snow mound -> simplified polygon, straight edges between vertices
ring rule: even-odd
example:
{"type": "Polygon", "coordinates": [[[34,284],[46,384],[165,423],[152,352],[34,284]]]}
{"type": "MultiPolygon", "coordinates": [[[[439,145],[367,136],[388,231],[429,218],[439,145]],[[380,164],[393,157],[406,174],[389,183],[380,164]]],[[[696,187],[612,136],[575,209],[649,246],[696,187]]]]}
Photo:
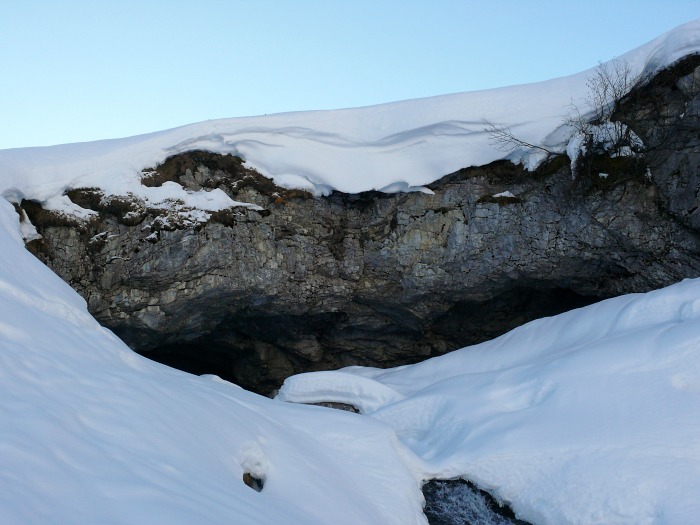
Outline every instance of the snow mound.
{"type": "Polygon", "coordinates": [[[404,397],[395,390],[371,378],[349,374],[351,368],[339,371],[329,371],[322,374],[310,373],[299,374],[295,376],[293,382],[288,382],[275,398],[279,400],[300,403],[312,403],[320,401],[335,402],[342,402],[348,399],[353,399],[357,401],[355,407],[362,413],[373,412],[382,406],[400,401],[404,397]]]}
{"type": "MultiPolygon", "coordinates": [[[[466,476],[511,505],[522,517],[538,524],[688,524],[700,516],[700,298],[700,280],[690,280],[656,292],[619,298],[556,317],[533,322],[493,341],[415,365],[385,371],[359,367],[295,377],[286,382],[278,397],[295,401],[336,401],[358,406],[368,417],[315,407],[296,406],[262,398],[213,377],[193,377],[139,357],[89,315],[83,300],[24,249],[21,237],[35,235],[5,200],[0,202],[0,523],[45,524],[81,523],[422,524],[420,479],[466,476]],[[245,473],[265,481],[259,494],[242,482],[245,473]]],[[[0,195],[12,202],[31,198],[49,209],[85,218],[91,215],[65,196],[70,189],[97,188],[107,195],[132,195],[153,206],[164,206],[205,221],[205,212],[241,205],[219,191],[188,192],[175,183],[147,189],[141,182],[142,172],[172,155],[198,149],[242,156],[248,165],[286,187],[301,187],[322,195],[334,191],[430,191],[424,187],[449,172],[502,158],[483,129],[482,118],[507,126],[527,143],[564,150],[570,137],[560,126],[569,103],[585,99],[588,72],[547,82],[336,111],[303,112],[205,122],[131,138],[50,147],[0,150],[0,195]]],[[[654,71],[700,49],[700,20],[684,25],[621,57],[636,72],[654,71]]],[[[519,150],[508,157],[532,165],[532,152],[519,150]]]]}
{"type": "MultiPolygon", "coordinates": [[[[593,69],[576,75],[533,84],[439,96],[354,109],[298,112],[265,116],[214,120],[131,138],[39,148],[0,150],[0,194],[13,201],[23,198],[37,200],[46,207],[80,213],[62,198],[68,189],[98,187],[108,195],[133,194],[150,202],[162,202],[165,198],[157,188],[144,188],[140,183],[141,170],[158,165],[170,155],[198,149],[241,156],[252,167],[284,187],[306,189],[318,195],[327,194],[334,190],[356,193],[369,190],[430,192],[425,186],[445,175],[465,167],[483,165],[503,157],[504,153],[491,145],[490,137],[484,130],[483,119],[508,127],[523,141],[563,152],[572,132],[561,128],[572,101],[585,113],[586,83],[593,69]]],[[[700,19],[684,25],[620,57],[629,65],[633,74],[658,70],[690,54],[700,52],[700,19]]],[[[520,149],[511,153],[509,159],[533,167],[545,157],[543,153],[520,149]]],[[[241,204],[220,196],[197,204],[209,210],[241,204]]],[[[167,198],[188,202],[192,197],[181,188],[169,187],[167,198]]]]}
{"type": "Polygon", "coordinates": [[[390,427],[378,421],[330,409],[284,404],[255,395],[213,376],[198,377],[167,368],[136,355],[88,314],[84,300],[25,250],[20,234],[18,216],[8,203],[0,199],[0,483],[0,523],[30,525],[99,523],[104,524],[315,524],[426,524],[421,508],[420,481],[404,463],[405,452],[390,427]],[[265,480],[260,494],[243,482],[244,472],[265,480]]]}
{"type": "Polygon", "coordinates": [[[366,407],[366,414],[393,427],[401,441],[421,459],[422,478],[448,478],[464,476],[511,504],[518,516],[538,524],[685,524],[694,522],[700,511],[697,489],[700,479],[700,278],[653,292],[620,297],[551,318],[534,321],[499,338],[414,365],[389,370],[355,367],[334,372],[332,378],[321,372],[288,378],[279,395],[288,400],[320,401],[329,396],[338,402],[366,407]],[[378,405],[386,389],[399,394],[378,405]],[[369,384],[378,384],[377,392],[368,389],[369,384]]]}

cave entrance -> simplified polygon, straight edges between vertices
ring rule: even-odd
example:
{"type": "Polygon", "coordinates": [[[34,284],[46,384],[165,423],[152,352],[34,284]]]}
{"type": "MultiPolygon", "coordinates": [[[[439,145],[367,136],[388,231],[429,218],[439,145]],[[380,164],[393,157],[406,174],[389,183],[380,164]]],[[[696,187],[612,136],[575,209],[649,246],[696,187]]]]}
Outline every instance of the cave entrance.
{"type": "Polygon", "coordinates": [[[280,386],[286,377],[301,372],[342,368],[353,364],[385,368],[412,363],[495,338],[527,322],[592,304],[607,297],[580,294],[569,289],[535,286],[515,286],[487,300],[455,301],[442,314],[429,318],[420,318],[408,308],[406,317],[401,318],[401,311],[382,305],[361,305],[354,311],[303,316],[291,315],[272,315],[263,311],[247,311],[225,320],[212,332],[183,343],[170,342],[137,351],[150,359],[193,374],[214,374],[254,392],[269,395],[280,386]]]}
{"type": "Polygon", "coordinates": [[[610,297],[601,295],[583,295],[567,288],[552,288],[532,286],[518,286],[509,289],[485,301],[458,301],[444,314],[438,317],[433,324],[432,330],[446,341],[452,350],[479,343],[493,339],[517,327],[534,320],[559,314],[596,303],[610,297]]]}

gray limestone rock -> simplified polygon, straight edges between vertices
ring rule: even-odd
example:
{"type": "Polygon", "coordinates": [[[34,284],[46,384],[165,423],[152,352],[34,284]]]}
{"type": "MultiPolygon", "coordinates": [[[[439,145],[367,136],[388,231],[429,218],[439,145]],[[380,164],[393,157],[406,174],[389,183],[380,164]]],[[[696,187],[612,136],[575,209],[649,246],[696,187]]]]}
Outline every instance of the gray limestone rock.
{"type": "Polygon", "coordinates": [[[99,211],[99,218],[80,224],[59,219],[30,201],[21,205],[44,238],[30,242],[30,249],[85,297],[94,316],[142,354],[196,373],[215,373],[259,392],[269,392],[291,373],[360,364],[384,367],[414,362],[498,335],[526,321],[623,293],[648,291],[700,273],[698,194],[700,190],[700,138],[697,58],[691,57],[674,73],[663,76],[628,101],[624,114],[649,149],[644,161],[624,159],[593,159],[572,179],[567,157],[557,157],[532,173],[505,161],[458,171],[430,185],[435,195],[365,193],[314,198],[306,192],[276,187],[272,181],[245,167],[239,158],[198,151],[181,154],[144,173],[144,184],[157,185],[173,180],[190,189],[221,188],[236,200],[258,204],[263,211],[235,208],[216,213],[204,224],[179,218],[128,199],[106,199],[92,188],[67,193],[76,204],[99,211]],[[508,190],[514,197],[493,197],[508,190]]]}

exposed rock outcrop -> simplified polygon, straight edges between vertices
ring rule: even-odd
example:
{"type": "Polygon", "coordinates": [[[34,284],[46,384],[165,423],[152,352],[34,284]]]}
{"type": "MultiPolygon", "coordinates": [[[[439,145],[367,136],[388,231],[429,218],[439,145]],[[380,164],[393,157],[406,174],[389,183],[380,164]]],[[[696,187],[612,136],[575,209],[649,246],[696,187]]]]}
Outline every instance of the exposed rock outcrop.
{"type": "Polygon", "coordinates": [[[455,480],[432,480],[424,484],[422,489],[426,502],[424,511],[429,525],[455,525],[485,523],[495,525],[532,525],[527,522],[516,518],[514,513],[510,507],[500,503],[487,492],[480,489],[472,483],[461,479],[455,480]]]}
{"type": "Polygon", "coordinates": [[[284,189],[244,166],[239,158],[198,151],[181,154],[144,173],[145,185],[176,181],[189,189],[220,188],[236,200],[258,204],[263,210],[235,208],[212,214],[203,222],[184,215],[151,209],[134,199],[106,198],[89,188],[68,193],[75,204],[98,211],[100,216],[86,223],[67,223],[29,201],[21,204],[44,239],[32,242],[29,248],[86,298],[91,312],[141,354],[196,372],[213,372],[260,392],[269,392],[291,373],[356,364],[386,367],[413,362],[498,335],[526,321],[623,293],[648,291],[700,273],[698,194],[700,190],[698,59],[692,56],[630,99],[624,111],[649,150],[644,160],[588,158],[586,169],[573,179],[567,157],[557,157],[533,173],[506,161],[456,172],[430,185],[435,194],[334,193],[317,199],[302,191],[284,189]]]}

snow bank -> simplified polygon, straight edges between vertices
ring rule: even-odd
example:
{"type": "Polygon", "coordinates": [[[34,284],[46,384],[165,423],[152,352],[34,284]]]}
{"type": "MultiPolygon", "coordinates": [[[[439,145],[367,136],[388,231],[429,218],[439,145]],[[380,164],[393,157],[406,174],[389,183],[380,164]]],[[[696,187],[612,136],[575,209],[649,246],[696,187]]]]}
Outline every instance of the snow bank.
{"type": "Polygon", "coordinates": [[[695,522],[700,512],[700,377],[700,279],[688,280],[659,291],[616,298],[558,316],[529,323],[497,339],[414,365],[389,370],[355,367],[334,372],[329,383],[324,372],[305,374],[289,378],[277,396],[284,400],[319,401],[329,396],[335,401],[356,405],[373,418],[391,425],[403,443],[422,459],[422,476],[446,478],[464,476],[511,504],[519,516],[538,524],[685,524],[695,522]],[[376,383],[376,392],[367,387],[376,383]]]}
{"type": "MultiPolygon", "coordinates": [[[[424,186],[463,167],[485,164],[503,157],[504,153],[492,147],[481,119],[508,126],[523,141],[553,149],[564,149],[571,133],[559,129],[572,101],[585,113],[586,80],[593,74],[591,70],[575,75],[534,84],[441,96],[346,110],[297,112],[267,116],[214,120],[131,138],[40,148],[26,148],[0,151],[0,194],[11,200],[26,198],[50,204],[66,190],[82,187],[100,187],[110,194],[124,195],[130,192],[149,201],[155,189],[140,186],[140,170],[159,164],[170,155],[196,149],[239,155],[252,167],[272,178],[281,186],[303,188],[322,195],[334,190],[353,193],[374,189],[386,191],[425,191],[424,186]]],[[[659,69],[689,54],[700,51],[700,24],[700,20],[684,25],[621,57],[627,62],[634,73],[659,69]]],[[[542,159],[528,150],[518,150],[510,156],[529,165],[542,159]]],[[[181,188],[175,198],[187,201],[187,196],[181,188]]]]}
{"type": "MultiPolygon", "coordinates": [[[[124,523],[288,523],[319,524],[424,523],[418,479],[465,475],[509,502],[524,517],[539,524],[688,524],[700,516],[700,299],[700,281],[688,281],[648,295],[622,297],[564,315],[531,323],[498,339],[416,365],[386,371],[360,368],[298,376],[287,381],[279,398],[291,400],[332,400],[356,405],[370,417],[270,401],[213,378],[194,377],[144,360],[94,321],[79,296],[23,249],[17,216],[8,203],[0,202],[0,523],[124,523]],[[241,482],[245,470],[265,479],[263,492],[255,492],[241,482]]],[[[149,189],[141,185],[141,171],[177,153],[198,149],[240,155],[252,167],[284,186],[306,188],[315,192],[424,191],[423,186],[461,167],[484,164],[502,157],[483,130],[482,117],[507,126],[528,143],[563,149],[570,137],[559,128],[570,100],[583,100],[591,71],[542,83],[408,101],[365,108],[217,120],[131,138],[60,146],[0,151],[0,194],[7,200],[35,199],[48,208],[78,215],[87,214],[63,196],[69,189],[98,187],[108,195],[135,195],[153,205],[182,206],[212,211],[238,204],[219,191],[189,193],[175,183],[149,189]]],[[[636,72],[657,69],[700,49],[700,20],[683,26],[621,57],[636,72]]],[[[511,159],[528,161],[527,152],[515,151],[511,159]]]]}
{"type": "Polygon", "coordinates": [[[404,465],[402,448],[390,427],[378,421],[331,409],[283,404],[252,394],[215,377],[196,377],[151,362],[135,354],[87,313],[84,300],[24,249],[16,213],[8,203],[0,199],[0,457],[0,523],[9,525],[90,524],[289,524],[424,524],[418,478],[404,465]],[[244,470],[265,479],[263,492],[257,493],[242,482],[244,470]]]}

